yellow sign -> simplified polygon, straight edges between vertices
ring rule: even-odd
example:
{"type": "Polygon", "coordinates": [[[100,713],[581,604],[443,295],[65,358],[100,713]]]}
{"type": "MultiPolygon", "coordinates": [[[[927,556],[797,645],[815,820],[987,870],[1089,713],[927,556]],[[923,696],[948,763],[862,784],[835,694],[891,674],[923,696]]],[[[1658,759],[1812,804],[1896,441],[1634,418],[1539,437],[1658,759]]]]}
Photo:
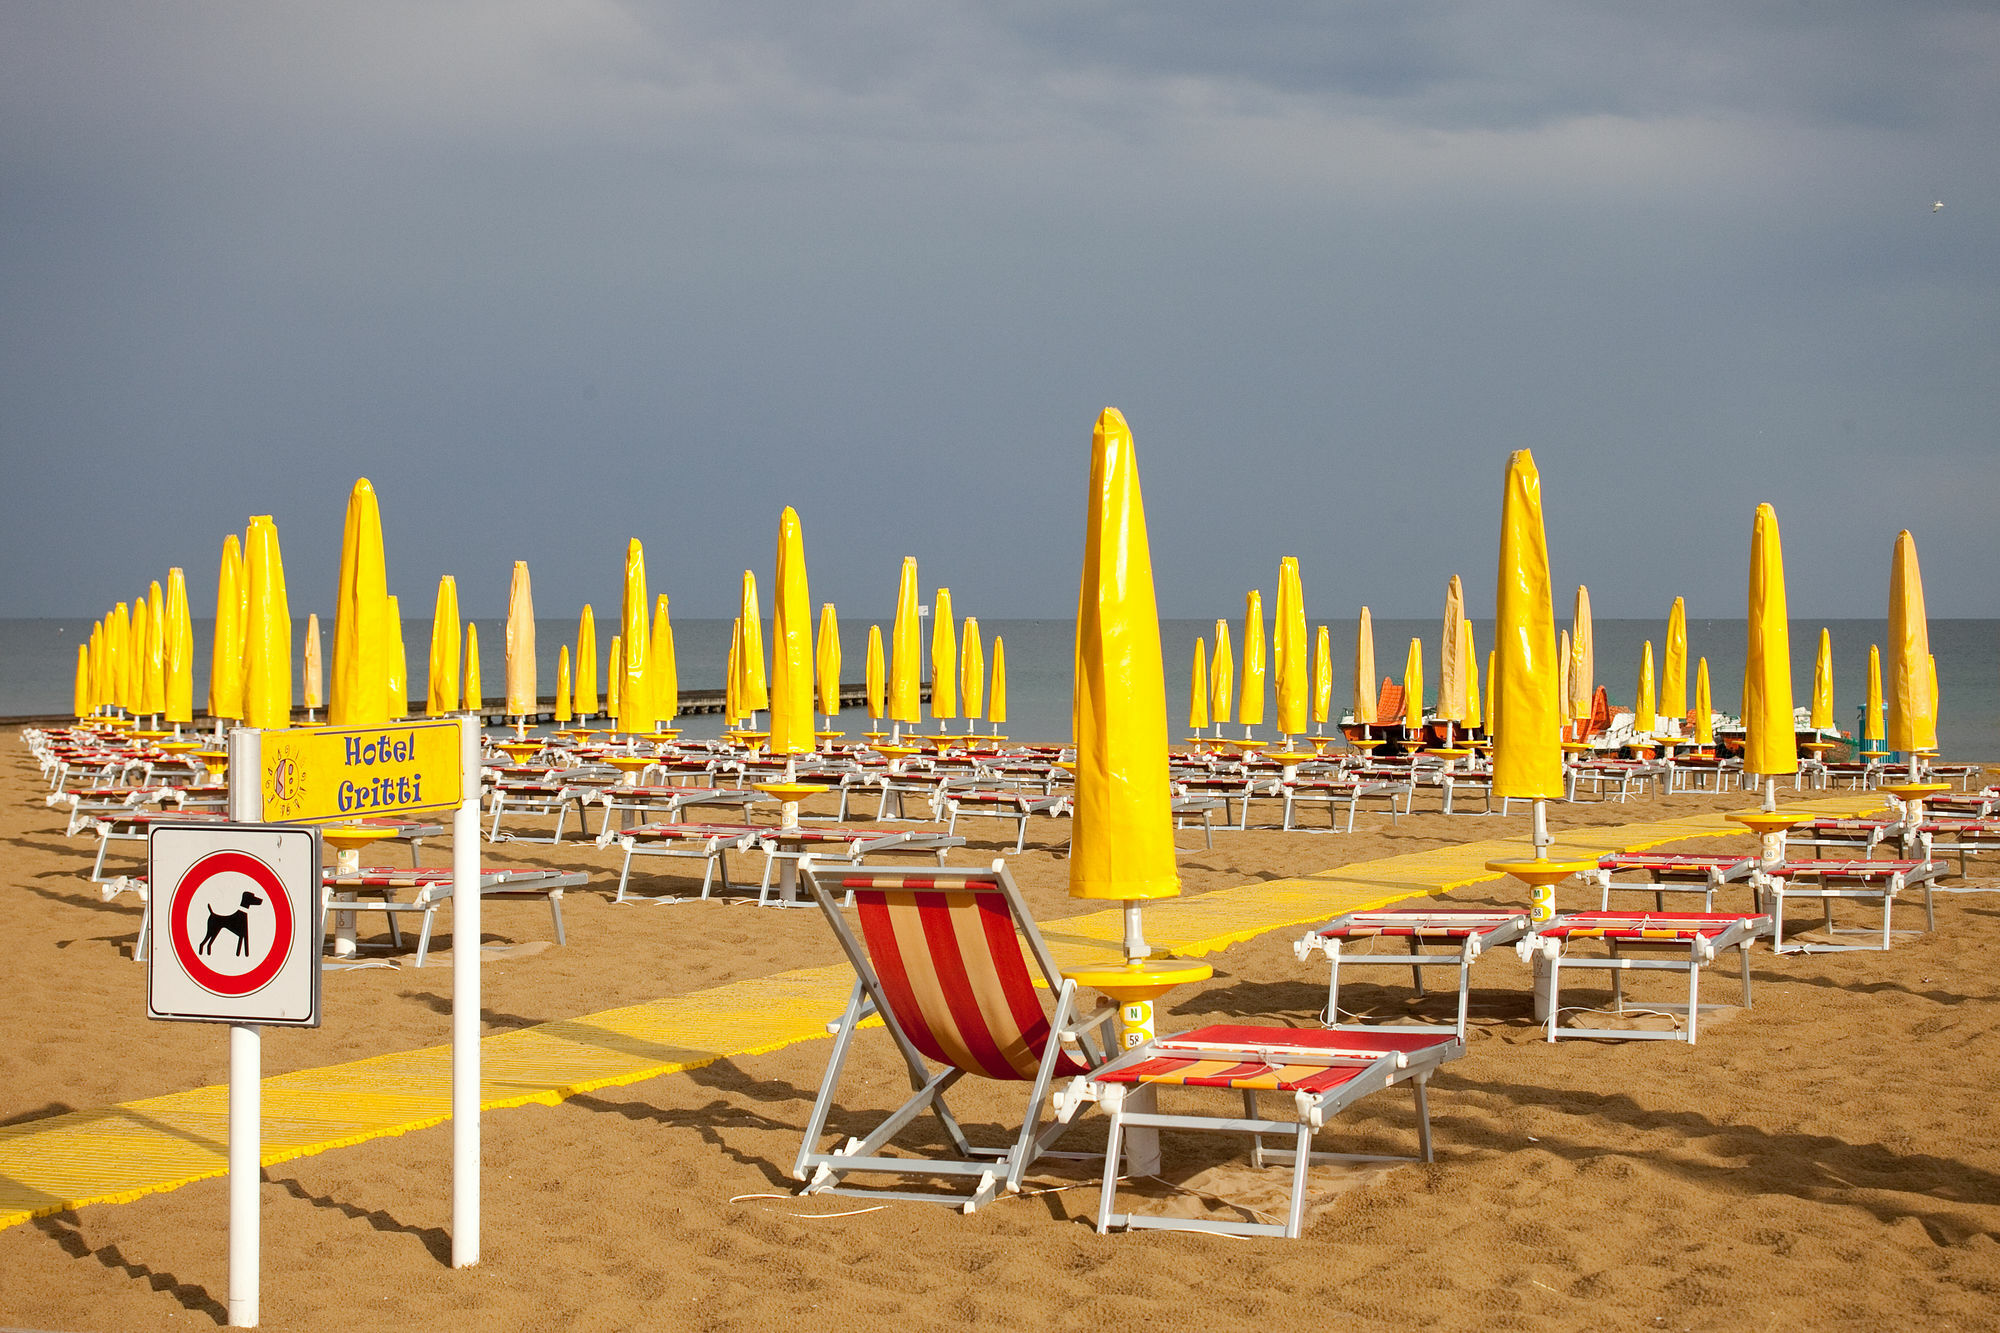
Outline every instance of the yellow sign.
{"type": "Polygon", "coordinates": [[[458,721],[430,721],[355,728],[304,728],[263,732],[261,740],[261,778],[264,820],[275,822],[309,822],[455,809],[462,799],[460,729],[458,721]]]}

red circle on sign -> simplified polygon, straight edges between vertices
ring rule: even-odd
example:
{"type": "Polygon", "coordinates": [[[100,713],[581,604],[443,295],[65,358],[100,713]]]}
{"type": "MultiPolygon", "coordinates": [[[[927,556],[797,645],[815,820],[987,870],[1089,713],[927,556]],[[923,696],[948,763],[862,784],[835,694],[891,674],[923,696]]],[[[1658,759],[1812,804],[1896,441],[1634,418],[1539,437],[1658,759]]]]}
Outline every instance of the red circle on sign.
{"type": "Polygon", "coordinates": [[[283,966],[292,944],[293,915],[288,893],[278,875],[260,859],[235,849],[213,852],[196,862],[178,883],[169,910],[169,926],[176,956],[191,979],[211,993],[232,997],[248,996],[268,984],[283,966]],[[265,891],[265,899],[276,915],[276,933],[269,953],[249,971],[233,976],[215,971],[200,958],[191,939],[188,919],[194,894],[211,878],[229,872],[247,876],[265,891]]]}

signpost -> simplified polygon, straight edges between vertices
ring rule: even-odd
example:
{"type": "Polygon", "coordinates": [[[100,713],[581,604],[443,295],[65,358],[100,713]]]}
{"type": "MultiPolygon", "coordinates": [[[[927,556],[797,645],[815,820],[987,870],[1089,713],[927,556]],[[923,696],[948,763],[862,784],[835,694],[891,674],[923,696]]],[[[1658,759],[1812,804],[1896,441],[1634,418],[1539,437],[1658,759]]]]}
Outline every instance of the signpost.
{"type": "Polygon", "coordinates": [[[228,1313],[231,1326],[254,1327],[258,1322],[260,1231],[261,1024],[318,1027],[321,995],[322,897],[320,838],[315,829],[250,823],[156,824],[149,833],[148,882],[155,902],[148,951],[147,1016],[164,1020],[228,1023],[230,1027],[228,1158],[230,1212],[228,1313]]]}

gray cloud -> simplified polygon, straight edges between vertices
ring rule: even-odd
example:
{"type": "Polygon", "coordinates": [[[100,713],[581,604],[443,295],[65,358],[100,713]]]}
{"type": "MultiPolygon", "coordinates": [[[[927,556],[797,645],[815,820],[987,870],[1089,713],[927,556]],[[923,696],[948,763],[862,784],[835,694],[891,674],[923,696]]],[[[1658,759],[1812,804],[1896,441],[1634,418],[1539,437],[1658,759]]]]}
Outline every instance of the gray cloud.
{"type": "Polygon", "coordinates": [[[222,532],[253,512],[277,513],[300,606],[328,603],[342,495],[361,472],[383,486],[396,591],[423,604],[439,571],[457,572],[472,610],[497,611],[512,558],[531,557],[548,608],[612,599],[624,537],[646,538],[659,582],[694,614],[722,612],[737,570],[768,565],[779,505],[803,509],[821,595],[882,609],[906,551],[978,614],[1065,614],[1073,597],[1083,445],[1098,407],[1119,404],[1139,431],[1164,609],[1213,616],[1297,552],[1319,615],[1429,613],[1453,570],[1483,602],[1505,451],[1533,446],[1546,471],[1559,577],[1591,580],[1605,614],[1655,614],[1677,592],[1727,615],[1739,589],[1751,505],[1770,498],[1786,520],[1796,608],[1873,613],[1895,528],[1917,527],[1940,614],[2000,614],[1990,568],[1996,388],[1990,139],[2000,24],[1982,7],[1814,5],[512,4],[8,6],[0,32],[0,445],[13,484],[0,560],[47,574],[9,584],[0,613],[92,612],[179,562],[206,588],[222,532]]]}

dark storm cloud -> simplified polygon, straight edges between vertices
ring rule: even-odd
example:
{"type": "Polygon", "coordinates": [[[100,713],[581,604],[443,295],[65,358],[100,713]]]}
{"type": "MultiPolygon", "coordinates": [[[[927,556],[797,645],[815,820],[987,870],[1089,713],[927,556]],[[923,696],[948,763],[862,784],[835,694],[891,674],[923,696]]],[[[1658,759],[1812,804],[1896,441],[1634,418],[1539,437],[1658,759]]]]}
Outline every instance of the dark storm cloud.
{"type": "Polygon", "coordinates": [[[1431,613],[1455,570],[1478,606],[1489,594],[1496,480],[1507,449],[1532,446],[1544,465],[1559,578],[1591,580],[1602,613],[1657,614],[1677,592],[1716,615],[1739,601],[1751,505],[1770,498],[1785,519],[1795,607],[1874,613],[1895,527],[1918,529],[1939,613],[2000,613],[1987,568],[1998,390],[1990,153],[2000,26],[1986,9],[1943,5],[929,4],[8,5],[0,23],[0,440],[12,485],[0,560],[44,575],[9,582],[0,613],[95,611],[176,562],[207,588],[222,533],[256,511],[277,514],[300,607],[326,607],[344,490],[362,472],[383,489],[394,590],[424,605],[438,572],[456,572],[473,611],[498,610],[512,558],[530,557],[545,610],[612,601],[624,537],[646,538],[656,574],[688,614],[723,613],[737,571],[768,566],[779,505],[801,506],[819,595],[879,613],[906,551],[977,613],[1065,614],[1074,598],[1081,450],[1098,407],[1119,404],[1139,433],[1163,604],[1169,614],[1216,615],[1298,553],[1316,615],[1431,613]]]}

